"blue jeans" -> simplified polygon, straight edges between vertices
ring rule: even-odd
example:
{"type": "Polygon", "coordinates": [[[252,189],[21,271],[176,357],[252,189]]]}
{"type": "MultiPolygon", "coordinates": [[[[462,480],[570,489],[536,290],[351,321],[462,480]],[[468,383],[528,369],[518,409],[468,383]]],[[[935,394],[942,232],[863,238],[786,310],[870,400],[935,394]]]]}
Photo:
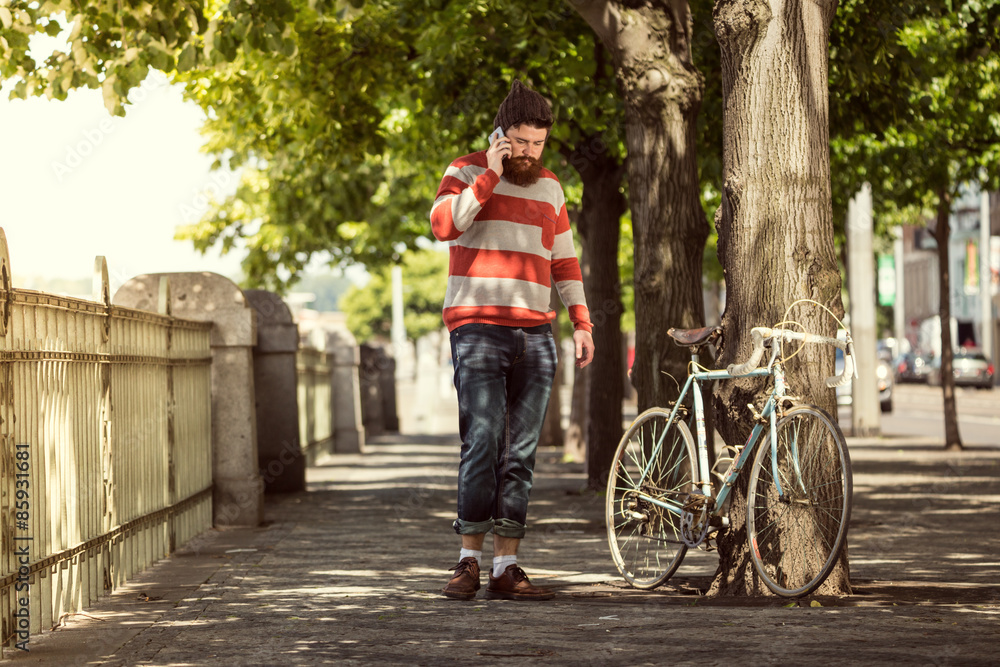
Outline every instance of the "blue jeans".
{"type": "Polygon", "coordinates": [[[538,440],[548,404],[557,363],[555,344],[549,324],[525,329],[488,324],[468,324],[451,331],[451,347],[459,406],[459,424],[462,443],[458,480],[458,519],[453,523],[458,534],[479,534],[492,531],[503,537],[522,538],[525,533],[527,508],[538,440]]]}

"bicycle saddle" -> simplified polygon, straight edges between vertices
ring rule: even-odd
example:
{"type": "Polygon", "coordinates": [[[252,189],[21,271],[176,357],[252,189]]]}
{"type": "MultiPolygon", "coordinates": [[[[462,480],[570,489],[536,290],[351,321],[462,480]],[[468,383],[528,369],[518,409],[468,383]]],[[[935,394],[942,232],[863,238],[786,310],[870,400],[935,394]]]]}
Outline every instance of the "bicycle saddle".
{"type": "Polygon", "coordinates": [[[678,345],[687,346],[700,346],[716,340],[722,333],[722,326],[712,326],[703,328],[689,329],[684,329],[670,328],[666,333],[673,338],[678,345]]]}

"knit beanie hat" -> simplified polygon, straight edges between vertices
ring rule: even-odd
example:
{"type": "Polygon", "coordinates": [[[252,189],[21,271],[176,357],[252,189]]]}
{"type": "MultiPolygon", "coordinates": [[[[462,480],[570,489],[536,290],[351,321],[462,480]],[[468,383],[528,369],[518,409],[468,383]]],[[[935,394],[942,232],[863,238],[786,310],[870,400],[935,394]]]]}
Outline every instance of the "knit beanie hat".
{"type": "Polygon", "coordinates": [[[545,128],[550,128],[553,123],[553,116],[549,104],[542,95],[530,89],[518,80],[514,80],[509,93],[500,106],[494,120],[495,127],[499,127],[506,132],[510,127],[527,122],[545,128]]]}

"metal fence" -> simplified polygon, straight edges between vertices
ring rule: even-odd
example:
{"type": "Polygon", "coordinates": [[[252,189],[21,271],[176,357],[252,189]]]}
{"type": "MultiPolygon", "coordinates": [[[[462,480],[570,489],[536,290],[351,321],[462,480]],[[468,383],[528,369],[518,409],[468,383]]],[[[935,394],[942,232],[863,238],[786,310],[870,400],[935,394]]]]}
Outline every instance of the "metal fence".
{"type": "Polygon", "coordinates": [[[100,300],[90,301],[12,288],[4,235],[0,229],[0,483],[0,610],[3,645],[17,644],[114,590],[130,577],[212,525],[211,365],[210,324],[111,306],[106,267],[95,282],[100,300]]]}

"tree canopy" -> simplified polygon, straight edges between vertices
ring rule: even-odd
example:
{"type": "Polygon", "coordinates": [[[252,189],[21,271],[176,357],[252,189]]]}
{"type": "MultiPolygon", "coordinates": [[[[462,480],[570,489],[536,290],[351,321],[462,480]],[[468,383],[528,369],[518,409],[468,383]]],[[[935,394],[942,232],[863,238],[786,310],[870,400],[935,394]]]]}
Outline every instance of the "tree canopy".
{"type": "Polygon", "coordinates": [[[968,2],[941,1],[916,5],[848,0],[842,2],[831,40],[831,100],[832,156],[837,208],[846,212],[846,202],[866,180],[872,184],[876,207],[934,209],[940,192],[952,197],[963,183],[976,182],[989,189],[997,188],[1000,171],[1000,4],[995,0],[968,2]]]}
{"type": "MultiPolygon", "coordinates": [[[[280,52],[252,51],[238,53],[231,63],[181,74],[190,96],[211,113],[206,128],[208,150],[219,157],[219,165],[243,170],[239,189],[183,234],[203,249],[220,242],[227,249],[241,238],[249,251],[243,265],[250,283],[276,286],[294,280],[313,256],[343,263],[356,262],[371,266],[398,260],[402,251],[429,234],[427,210],[448,159],[483,147],[492,126],[492,113],[513,77],[525,77],[552,97],[558,121],[549,145],[566,160],[582,133],[601,131],[603,151],[621,152],[613,85],[587,79],[600,67],[583,24],[563,4],[553,1],[512,13],[501,3],[396,3],[371,0],[360,9],[325,15],[304,1],[297,2],[291,30],[298,48],[292,58],[280,52]]],[[[561,169],[572,197],[573,172],[561,169]]]]}
{"type": "Polygon", "coordinates": [[[992,0],[970,2],[941,1],[908,7],[880,2],[846,2],[846,17],[831,47],[832,58],[831,85],[836,92],[831,124],[834,129],[833,171],[841,206],[866,181],[871,183],[875,207],[888,215],[876,216],[884,235],[888,226],[904,221],[919,224],[931,219],[938,252],[942,375],[946,447],[961,448],[952,375],[951,304],[949,248],[951,206],[962,187],[975,182],[982,190],[1000,187],[1000,2],[992,0]],[[859,66],[860,53],[876,54],[868,71],[859,66]]]}
{"type": "Polygon", "coordinates": [[[0,7],[0,78],[18,80],[12,91],[13,99],[34,95],[63,100],[72,88],[101,88],[108,111],[124,116],[128,91],[140,85],[150,70],[186,71],[234,60],[239,49],[278,52],[290,55],[296,50],[289,23],[294,13],[289,0],[235,0],[227,4],[197,0],[176,0],[145,3],[104,0],[81,3],[64,0],[11,0],[0,7]],[[56,50],[39,63],[31,52],[31,42],[34,35],[65,36],[68,48],[56,50]]]}

